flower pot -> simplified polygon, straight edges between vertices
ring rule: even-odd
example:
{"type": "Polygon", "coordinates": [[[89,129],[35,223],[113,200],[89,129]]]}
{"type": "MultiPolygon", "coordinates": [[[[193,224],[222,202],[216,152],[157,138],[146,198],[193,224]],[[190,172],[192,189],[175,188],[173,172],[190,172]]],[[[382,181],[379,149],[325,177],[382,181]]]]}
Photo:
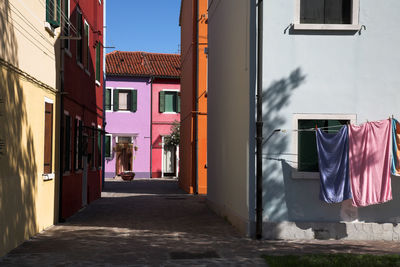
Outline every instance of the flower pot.
{"type": "Polygon", "coordinates": [[[130,181],[134,179],[135,173],[133,172],[125,172],[121,173],[121,178],[126,181],[130,181]]]}

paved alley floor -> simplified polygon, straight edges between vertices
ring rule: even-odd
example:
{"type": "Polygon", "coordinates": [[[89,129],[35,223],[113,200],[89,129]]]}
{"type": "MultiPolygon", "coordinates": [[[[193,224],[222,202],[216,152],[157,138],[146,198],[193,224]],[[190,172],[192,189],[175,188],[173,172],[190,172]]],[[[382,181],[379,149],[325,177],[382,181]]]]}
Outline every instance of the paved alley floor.
{"type": "Polygon", "coordinates": [[[168,266],[265,266],[260,256],[264,254],[341,253],[396,254],[400,252],[400,243],[390,242],[308,241],[258,241],[244,238],[225,220],[217,216],[207,207],[205,197],[187,195],[178,188],[176,180],[160,179],[136,179],[130,183],[120,180],[107,180],[101,199],[91,203],[88,207],[69,219],[65,223],[56,225],[37,235],[0,259],[0,266],[168,266]]]}

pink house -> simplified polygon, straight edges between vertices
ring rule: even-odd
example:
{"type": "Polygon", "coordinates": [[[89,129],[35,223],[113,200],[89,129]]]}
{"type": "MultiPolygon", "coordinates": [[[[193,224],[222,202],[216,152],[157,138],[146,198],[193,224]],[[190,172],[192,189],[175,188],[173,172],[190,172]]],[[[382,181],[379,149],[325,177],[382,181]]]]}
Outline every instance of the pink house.
{"type": "Polygon", "coordinates": [[[178,147],[167,147],[164,141],[164,137],[170,134],[172,126],[177,123],[180,123],[180,81],[177,79],[158,79],[153,82],[152,87],[152,168],[152,177],[178,176],[179,156],[178,151],[179,151],[178,147]]]}
{"type": "Polygon", "coordinates": [[[172,125],[180,122],[180,55],[174,54],[164,54],[140,52],[131,52],[115,51],[107,55],[106,107],[107,111],[106,118],[106,158],[105,173],[106,177],[114,177],[126,172],[134,172],[137,177],[151,177],[178,176],[178,148],[174,146],[167,146],[164,142],[164,137],[170,134],[172,125]]]}

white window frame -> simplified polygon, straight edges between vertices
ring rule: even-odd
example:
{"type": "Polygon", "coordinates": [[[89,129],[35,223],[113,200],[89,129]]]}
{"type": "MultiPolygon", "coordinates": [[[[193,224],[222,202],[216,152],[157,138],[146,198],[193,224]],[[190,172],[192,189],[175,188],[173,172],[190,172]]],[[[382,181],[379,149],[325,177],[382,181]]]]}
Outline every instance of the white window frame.
{"type": "MultiPolygon", "coordinates": [[[[52,123],[53,121],[52,130],[52,148],[51,146],[52,154],[52,172],[50,173],[43,173],[42,176],[43,181],[47,181],[52,180],[55,178],[54,165],[55,156],[54,154],[55,138],[54,134],[55,134],[55,126],[54,107],[54,100],[47,97],[44,97],[44,102],[47,103],[52,104],[53,106],[53,114],[52,123]]],[[[44,153],[43,154],[44,156],[44,153]]]]}
{"type": "MultiPolygon", "coordinates": [[[[105,137],[108,136],[110,137],[110,145],[109,143],[110,149],[110,156],[108,157],[105,155],[104,155],[105,159],[112,159],[113,157],[113,148],[112,150],[113,144],[113,135],[111,134],[106,134],[104,135],[105,137]]],[[[105,148],[104,150],[104,154],[105,154],[105,148]]],[[[104,143],[105,145],[105,141],[104,139],[104,143]]]]}
{"type": "MultiPolygon", "coordinates": [[[[64,171],[63,169],[63,174],[66,175],[70,175],[72,170],[72,153],[69,153],[69,171],[64,171]]],[[[70,115],[70,113],[66,110],[64,110],[64,117],[65,115],[70,116],[70,132],[72,127],[73,124],[73,120],[71,119],[73,119],[70,115]]],[[[72,142],[70,141],[74,138],[71,138],[71,131],[70,133],[70,140],[69,144],[70,142],[70,146],[72,142]]],[[[65,163],[64,161],[63,164],[65,163]]],[[[65,154],[65,151],[64,152],[65,154]]]]}
{"type": "Polygon", "coordinates": [[[293,114],[292,129],[293,129],[292,140],[292,154],[296,157],[292,165],[292,179],[320,179],[320,172],[306,172],[298,171],[298,120],[349,120],[351,124],[355,124],[357,120],[357,114],[333,114],[331,113],[327,114],[315,113],[317,114],[311,113],[299,113],[297,114],[293,114]]]}
{"type": "Polygon", "coordinates": [[[90,44],[89,46],[90,40],[90,26],[86,19],[85,18],[83,28],[84,26],[84,32],[86,33],[85,29],[87,24],[88,29],[87,40],[87,48],[86,46],[87,52],[86,58],[87,62],[87,66],[85,68],[85,73],[90,76],[91,73],[89,72],[90,58],[90,44]]]}
{"type": "MultiPolygon", "coordinates": [[[[179,95],[180,89],[163,89],[160,91],[169,92],[178,92],[179,95]]],[[[175,112],[163,112],[160,114],[179,114],[181,113],[175,112]]],[[[161,99],[157,100],[160,101],[160,100],[161,99]]]]}
{"type": "Polygon", "coordinates": [[[106,87],[106,92],[108,88],[109,89],[111,90],[110,103],[110,108],[109,110],[105,109],[106,112],[113,112],[113,90],[115,90],[111,87],[106,87]]]}
{"type": "Polygon", "coordinates": [[[352,9],[353,7],[352,14],[352,23],[350,24],[310,24],[300,23],[300,1],[302,0],[295,0],[295,4],[294,27],[295,30],[345,30],[356,31],[360,30],[361,26],[359,23],[360,4],[360,0],[353,0],[352,3],[353,4],[352,9]]]}
{"type": "MultiPolygon", "coordinates": [[[[70,23],[71,25],[70,17],[71,13],[70,12],[70,0],[68,0],[67,12],[68,16],[69,17],[63,19],[67,19],[66,23],[68,24],[68,33],[69,35],[71,30],[70,23]]],[[[68,48],[65,48],[65,53],[70,57],[72,57],[71,50],[71,44],[70,39],[67,39],[68,44],[68,48]]]]}
{"type": "MultiPolygon", "coordinates": [[[[114,90],[123,90],[127,91],[128,90],[132,91],[137,90],[137,89],[129,87],[116,87],[112,90],[111,95],[112,95],[111,98],[111,110],[109,110],[113,112],[128,113],[135,113],[137,112],[132,112],[130,109],[126,110],[120,110],[119,111],[119,106],[117,111],[115,111],[113,109],[113,96],[114,90]]],[[[119,104],[119,101],[118,102],[119,104]]]]}

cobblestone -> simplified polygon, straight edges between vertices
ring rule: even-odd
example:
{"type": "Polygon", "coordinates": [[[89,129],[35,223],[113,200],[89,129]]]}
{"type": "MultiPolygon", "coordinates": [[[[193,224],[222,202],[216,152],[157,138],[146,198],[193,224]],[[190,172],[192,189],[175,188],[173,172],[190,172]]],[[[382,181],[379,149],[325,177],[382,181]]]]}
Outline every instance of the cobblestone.
{"type": "Polygon", "coordinates": [[[213,213],[207,206],[205,197],[188,195],[179,190],[175,180],[159,179],[161,180],[138,179],[130,182],[107,180],[102,197],[71,218],[65,223],[54,226],[39,234],[12,251],[0,260],[0,266],[34,266],[38,265],[51,266],[63,265],[72,266],[238,266],[266,266],[261,258],[261,254],[343,253],[391,254],[400,252],[400,242],[374,241],[313,240],[273,241],[257,241],[243,237],[227,222],[213,213]]]}

